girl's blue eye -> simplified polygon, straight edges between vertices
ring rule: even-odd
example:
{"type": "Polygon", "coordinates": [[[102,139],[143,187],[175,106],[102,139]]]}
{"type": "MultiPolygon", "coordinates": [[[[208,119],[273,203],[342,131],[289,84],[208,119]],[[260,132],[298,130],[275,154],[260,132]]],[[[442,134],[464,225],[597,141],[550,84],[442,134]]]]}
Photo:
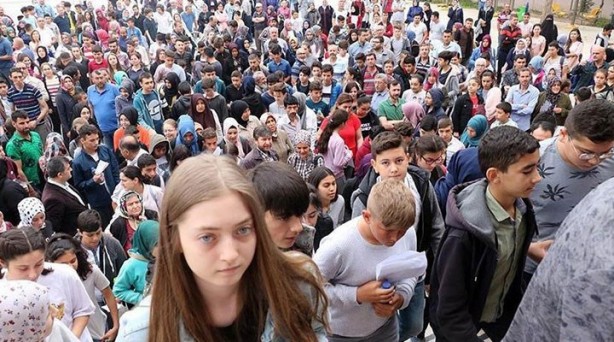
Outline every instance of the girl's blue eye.
{"type": "Polygon", "coordinates": [[[211,235],[206,235],[199,238],[205,243],[211,243],[213,240],[213,236],[211,235]]]}
{"type": "Polygon", "coordinates": [[[252,228],[250,227],[242,227],[238,229],[237,232],[239,235],[244,236],[248,235],[252,232],[252,228]]]}

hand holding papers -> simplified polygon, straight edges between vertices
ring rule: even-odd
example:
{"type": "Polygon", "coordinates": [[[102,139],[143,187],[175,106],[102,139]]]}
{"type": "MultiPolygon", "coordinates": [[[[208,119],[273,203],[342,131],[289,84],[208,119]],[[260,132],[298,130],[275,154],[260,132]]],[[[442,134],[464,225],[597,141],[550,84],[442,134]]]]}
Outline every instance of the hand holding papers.
{"type": "Polygon", "coordinates": [[[99,175],[103,173],[107,167],[108,167],[109,163],[102,160],[99,160],[99,161],[96,168],[94,172],[95,175],[99,175]]]}

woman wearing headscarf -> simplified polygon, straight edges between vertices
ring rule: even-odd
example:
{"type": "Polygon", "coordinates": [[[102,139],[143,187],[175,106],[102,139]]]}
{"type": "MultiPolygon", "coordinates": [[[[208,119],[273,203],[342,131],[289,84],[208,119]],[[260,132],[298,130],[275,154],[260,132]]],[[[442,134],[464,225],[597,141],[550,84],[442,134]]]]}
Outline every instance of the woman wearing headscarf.
{"type": "Polygon", "coordinates": [[[288,158],[288,162],[299,174],[306,181],[308,180],[309,176],[313,170],[318,167],[324,166],[324,160],[322,155],[314,153],[312,147],[312,134],[304,130],[300,130],[295,134],[293,142],[296,149],[288,158]]]}
{"type": "MultiPolygon", "coordinates": [[[[547,47],[550,42],[557,40],[558,34],[558,29],[554,22],[554,18],[553,14],[547,14],[542,23],[541,24],[542,29],[541,30],[541,35],[546,39],[545,46],[547,47]]],[[[543,56],[547,50],[547,48],[542,55],[543,56]]]]}
{"type": "Polygon", "coordinates": [[[121,139],[125,136],[125,131],[128,126],[135,126],[139,133],[139,142],[149,148],[151,137],[156,134],[154,130],[138,124],[138,113],[136,109],[131,106],[127,107],[123,108],[119,115],[119,128],[115,132],[113,138],[113,142],[114,150],[118,150],[121,139]]]}
{"type": "Polygon", "coordinates": [[[402,110],[404,114],[405,119],[410,123],[411,123],[412,127],[417,127],[418,124],[424,116],[425,114],[424,108],[417,102],[411,101],[406,103],[402,105],[402,110]]]}
{"type": "Polygon", "coordinates": [[[120,300],[131,305],[135,305],[139,303],[143,297],[148,284],[146,278],[149,264],[154,262],[155,254],[154,250],[158,243],[160,230],[159,223],[155,221],[148,220],[139,224],[138,228],[133,237],[132,246],[128,251],[129,259],[124,262],[115,281],[113,288],[114,295],[120,300]]]}
{"type": "Polygon", "coordinates": [[[61,82],[61,88],[59,92],[56,97],[56,103],[58,111],[58,115],[61,123],[62,133],[65,137],[70,132],[72,123],[73,115],[73,109],[77,103],[74,97],[76,91],[75,84],[72,78],[67,75],[63,75],[60,80],[61,82]]]}
{"type": "Polygon", "coordinates": [[[103,9],[99,8],[95,10],[96,18],[97,29],[101,29],[105,31],[109,31],[109,22],[105,15],[103,9]]]}
{"type": "Polygon", "coordinates": [[[249,65],[247,56],[241,54],[239,47],[235,43],[230,43],[228,46],[230,53],[229,57],[223,61],[223,79],[227,84],[231,84],[231,76],[232,72],[236,70],[242,73],[243,75],[243,71],[250,67],[249,65]]]}
{"type": "MultiPolygon", "coordinates": [[[[443,92],[440,88],[433,88],[426,92],[428,93],[425,96],[424,111],[425,115],[430,115],[435,116],[438,120],[442,118],[446,117],[445,110],[441,107],[445,96],[443,92]]],[[[418,127],[415,124],[414,127],[418,127]]]]}
{"type": "Polygon", "coordinates": [[[120,243],[126,252],[128,252],[132,246],[133,237],[140,223],[148,219],[152,220],[156,220],[158,217],[157,213],[144,208],[142,197],[134,191],[127,191],[120,197],[117,216],[110,225],[108,230],[120,243]]]}
{"type": "Polygon", "coordinates": [[[483,36],[480,42],[479,46],[474,49],[471,56],[469,60],[468,68],[470,71],[474,69],[475,63],[478,58],[484,58],[490,61],[492,67],[496,59],[495,51],[492,45],[492,40],[491,36],[487,34],[483,36]]]}
{"type": "Polygon", "coordinates": [[[251,111],[254,116],[258,117],[265,113],[266,109],[261,99],[261,95],[255,91],[256,83],[253,77],[249,76],[245,76],[243,80],[244,98],[241,100],[247,103],[251,111]]]}
{"type": "Polygon", "coordinates": [[[434,67],[430,67],[432,68],[429,68],[426,76],[424,82],[423,89],[428,92],[430,89],[434,88],[443,89],[443,85],[440,83],[439,78],[439,72],[438,68],[434,67]]]}
{"type": "Polygon", "coordinates": [[[198,142],[199,137],[196,133],[195,125],[193,119],[188,115],[183,115],[179,117],[178,124],[178,132],[176,140],[175,146],[182,145],[186,146],[190,151],[192,155],[197,155],[200,151],[200,146],[203,145],[198,142]]]}
{"type": "Polygon", "coordinates": [[[190,108],[189,114],[195,123],[202,125],[203,129],[208,128],[213,128],[216,132],[218,139],[218,143],[222,141],[223,135],[222,128],[217,114],[211,109],[209,107],[205,98],[203,94],[198,93],[191,95],[190,108]]]}
{"type": "Polygon", "coordinates": [[[64,140],[60,134],[55,132],[51,132],[46,137],[44,154],[39,158],[39,166],[41,171],[46,175],[46,166],[50,159],[54,157],[62,156],[66,156],[70,159],[68,151],[64,143],[64,140]]]}
{"type": "Polygon", "coordinates": [[[564,123],[569,112],[572,108],[571,101],[568,95],[562,92],[561,89],[562,82],[559,77],[555,76],[548,83],[546,89],[540,93],[533,115],[533,122],[542,121],[544,116],[554,116],[557,125],[562,126],[564,123]]]}
{"type": "Polygon", "coordinates": [[[294,147],[286,132],[277,128],[277,121],[275,115],[271,113],[264,113],[260,118],[261,124],[267,128],[272,134],[272,148],[277,154],[279,158],[279,161],[286,162],[288,159],[289,154],[293,152],[294,147]]]}
{"type": "Polygon", "coordinates": [[[261,125],[259,119],[255,116],[251,114],[251,110],[249,105],[245,101],[239,100],[233,102],[230,107],[230,117],[234,118],[239,125],[239,135],[245,139],[249,141],[252,146],[254,145],[253,130],[257,127],[261,125]]]}
{"type": "Polygon", "coordinates": [[[41,200],[35,197],[27,197],[20,201],[16,208],[19,210],[20,220],[18,227],[19,228],[30,226],[39,231],[48,239],[54,233],[52,225],[50,221],[46,220],[45,212],[45,208],[41,200]]]}
{"type": "Polygon", "coordinates": [[[534,56],[530,61],[528,67],[531,72],[532,78],[532,83],[540,92],[544,89],[543,85],[545,78],[545,72],[543,68],[544,64],[544,58],[540,56],[534,56]]]}
{"type": "Polygon", "coordinates": [[[522,38],[520,38],[517,42],[515,48],[509,51],[509,52],[506,59],[506,70],[508,70],[512,68],[514,64],[513,62],[516,55],[521,54],[525,55],[526,60],[530,62],[531,58],[530,49],[528,48],[526,39],[522,38]]]}
{"type": "Polygon", "coordinates": [[[160,86],[159,89],[160,96],[165,99],[168,106],[167,108],[172,108],[175,101],[179,98],[178,87],[179,83],[181,82],[179,76],[174,72],[169,72],[164,79],[164,85],[160,86]]]}
{"type": "Polygon", "coordinates": [[[78,342],[79,340],[63,322],[54,317],[50,309],[51,305],[48,287],[29,280],[13,280],[0,282],[0,325],[2,329],[0,333],[0,341],[47,341],[78,342]]]}
{"type": "MultiPolygon", "coordinates": [[[[300,92],[295,92],[292,96],[297,99],[299,105],[298,109],[297,114],[300,117],[301,127],[300,129],[309,131],[310,133],[315,134],[318,128],[317,117],[314,111],[306,106],[306,102],[307,98],[306,95],[300,92]]],[[[288,132],[291,140],[294,136],[288,132]]]]}
{"type": "Polygon", "coordinates": [[[224,120],[223,126],[223,130],[224,136],[222,142],[218,146],[222,149],[223,153],[228,155],[229,145],[234,145],[234,147],[237,151],[237,158],[242,159],[251,151],[251,147],[249,141],[239,135],[239,123],[233,118],[231,117],[224,120]]]}
{"type": "Polygon", "coordinates": [[[480,140],[488,130],[488,122],[485,116],[481,115],[474,115],[469,121],[461,137],[461,142],[467,147],[478,147],[480,140]]]}

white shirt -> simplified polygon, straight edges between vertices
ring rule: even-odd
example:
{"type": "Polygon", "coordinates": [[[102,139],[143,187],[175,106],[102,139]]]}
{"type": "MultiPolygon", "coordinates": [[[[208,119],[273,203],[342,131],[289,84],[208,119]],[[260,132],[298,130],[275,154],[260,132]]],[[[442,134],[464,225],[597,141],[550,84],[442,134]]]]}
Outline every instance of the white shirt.
{"type": "Polygon", "coordinates": [[[53,184],[61,188],[77,199],[81,204],[85,206],[85,204],[83,200],[80,195],[71,188],[68,183],[63,184],[58,182],[57,182],[51,178],[48,178],[47,182],[50,184],[53,184]]]}
{"type": "Polygon", "coordinates": [[[421,22],[417,25],[416,26],[413,22],[408,25],[407,30],[415,33],[415,41],[419,43],[421,43],[424,37],[427,32],[427,28],[425,24],[421,22]]]}
{"type": "Polygon", "coordinates": [[[452,137],[451,141],[446,145],[448,145],[446,151],[446,163],[448,163],[451,159],[454,154],[459,151],[465,148],[464,144],[457,138],[453,136],[452,137]]]}
{"type": "Polygon", "coordinates": [[[158,25],[158,33],[171,34],[172,32],[172,23],[173,21],[170,13],[166,12],[166,11],[162,14],[161,14],[156,11],[153,15],[154,20],[155,20],[158,25]]]}
{"type": "Polygon", "coordinates": [[[442,38],[443,33],[446,28],[446,26],[442,21],[440,18],[439,22],[431,21],[430,26],[430,38],[429,36],[430,41],[440,41],[442,38]]]}

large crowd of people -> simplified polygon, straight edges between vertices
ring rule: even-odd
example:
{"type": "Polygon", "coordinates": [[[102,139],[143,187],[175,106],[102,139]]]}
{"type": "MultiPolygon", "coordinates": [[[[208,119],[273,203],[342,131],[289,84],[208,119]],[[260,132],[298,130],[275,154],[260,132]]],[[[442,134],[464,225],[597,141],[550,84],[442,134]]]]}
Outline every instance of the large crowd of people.
{"type": "Polygon", "coordinates": [[[526,341],[611,341],[614,337],[613,253],[614,99],[614,24],[606,24],[596,37],[583,37],[580,27],[561,33],[550,13],[540,23],[507,4],[495,10],[492,0],[480,0],[477,18],[468,17],[457,0],[443,11],[420,0],[339,0],[334,3],[290,0],[59,1],[55,7],[38,0],[14,18],[0,9],[0,341],[425,341],[429,325],[438,341],[526,341]],[[379,276],[382,265],[407,254],[395,273],[379,276]],[[425,271],[412,266],[424,262],[425,271]]]}

